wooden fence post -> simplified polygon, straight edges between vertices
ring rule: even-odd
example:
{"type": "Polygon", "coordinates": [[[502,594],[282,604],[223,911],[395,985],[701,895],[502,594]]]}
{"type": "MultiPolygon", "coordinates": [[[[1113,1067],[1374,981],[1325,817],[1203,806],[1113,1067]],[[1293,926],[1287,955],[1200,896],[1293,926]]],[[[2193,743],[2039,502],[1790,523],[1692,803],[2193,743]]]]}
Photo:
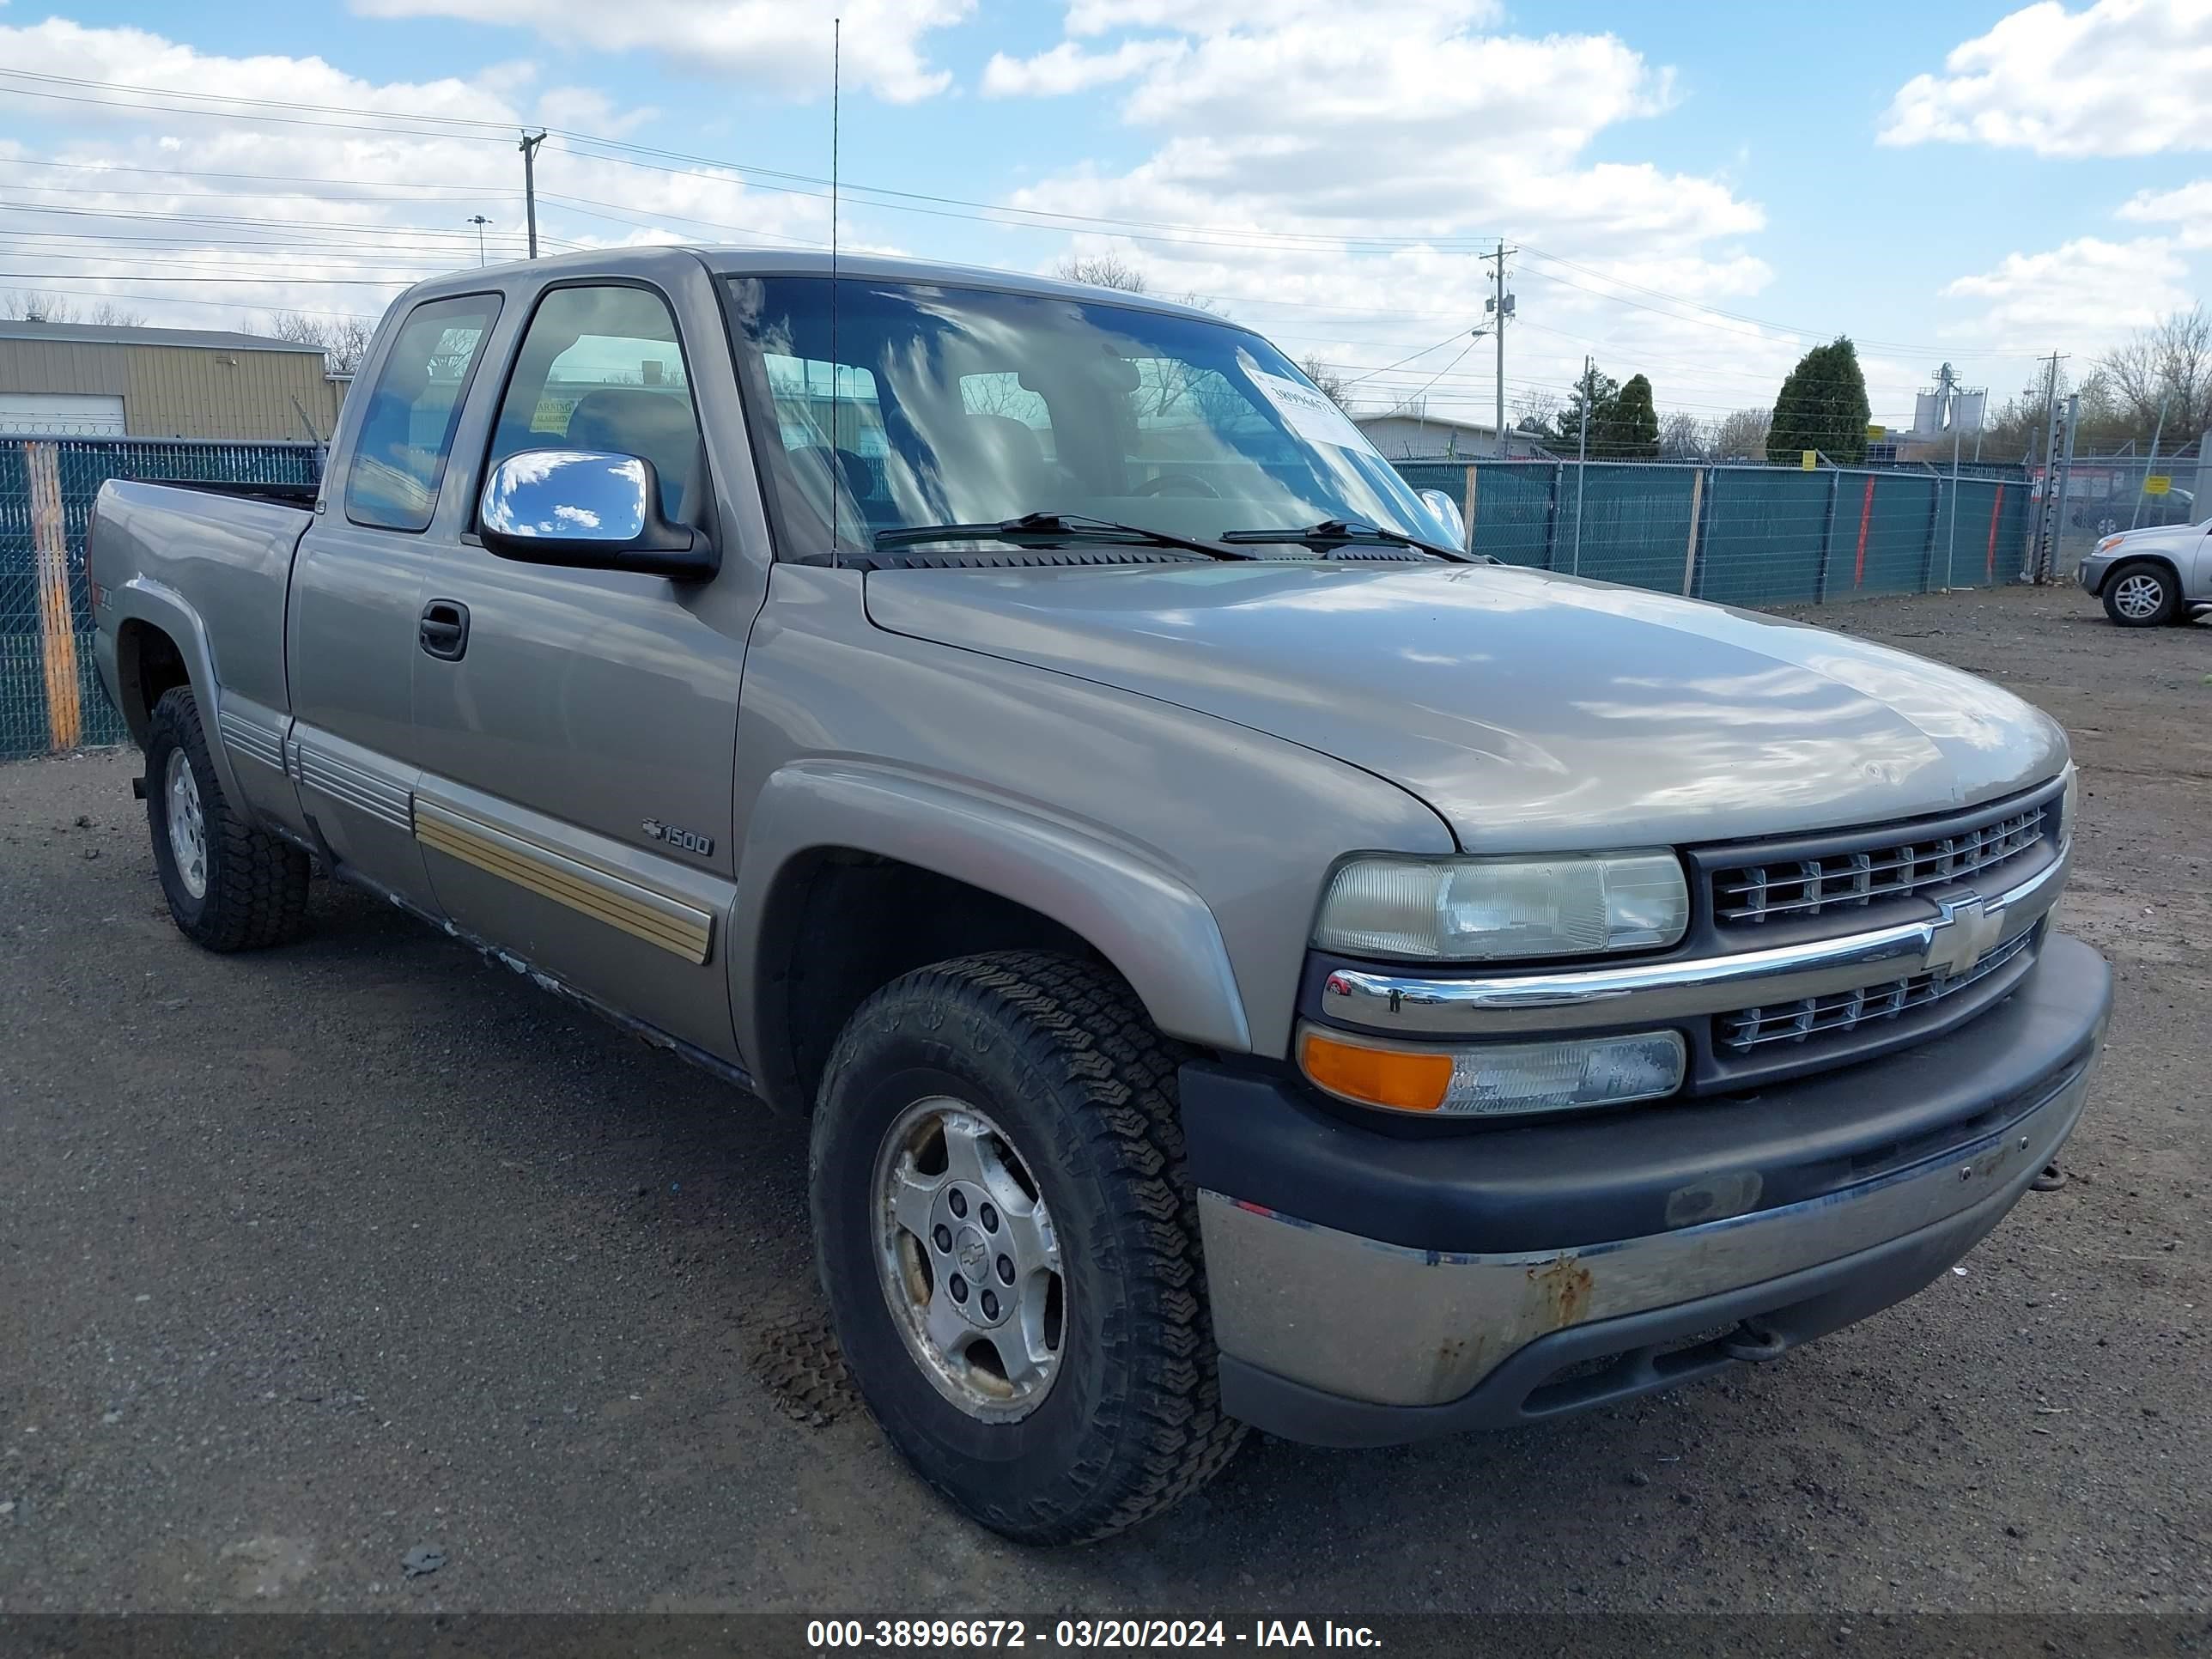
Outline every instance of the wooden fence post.
{"type": "Polygon", "coordinates": [[[58,471],[58,446],[52,441],[30,441],[23,445],[29,490],[50,745],[56,752],[75,748],[82,738],[82,725],[76,633],[69,583],[68,552],[58,471]]]}
{"type": "Polygon", "coordinates": [[[1476,521],[1477,492],[1477,467],[1470,462],[1465,468],[1462,514],[1466,541],[1464,550],[1473,551],[1476,521]]]}
{"type": "Polygon", "coordinates": [[[1686,597],[1692,597],[1694,593],[1696,567],[1706,469],[1699,467],[1692,473],[1692,489],[1689,515],[1690,522],[1681,592],[1686,597]]]}

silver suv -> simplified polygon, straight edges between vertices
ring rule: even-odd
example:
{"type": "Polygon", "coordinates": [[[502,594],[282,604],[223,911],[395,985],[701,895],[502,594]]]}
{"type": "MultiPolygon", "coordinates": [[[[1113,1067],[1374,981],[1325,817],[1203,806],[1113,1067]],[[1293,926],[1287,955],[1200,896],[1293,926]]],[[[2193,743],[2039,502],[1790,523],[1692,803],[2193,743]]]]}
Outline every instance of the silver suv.
{"type": "Polygon", "coordinates": [[[2188,622],[2212,605],[2212,519],[2197,523],[2142,528],[2105,536],[2080,563],[2075,578],[2087,592],[2102,599],[2108,617],[2120,626],[2136,628],[2188,622]]]}

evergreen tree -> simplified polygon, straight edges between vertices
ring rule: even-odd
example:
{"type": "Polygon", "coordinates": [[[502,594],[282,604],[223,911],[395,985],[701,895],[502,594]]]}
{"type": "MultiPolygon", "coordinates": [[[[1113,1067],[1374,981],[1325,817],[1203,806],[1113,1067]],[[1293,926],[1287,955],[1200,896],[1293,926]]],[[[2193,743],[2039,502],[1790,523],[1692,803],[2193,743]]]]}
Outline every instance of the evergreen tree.
{"type": "Polygon", "coordinates": [[[1603,459],[1620,389],[1617,381],[1594,370],[1587,382],[1576,382],[1558,419],[1558,430],[1565,446],[1578,446],[1587,420],[1587,448],[1589,459],[1603,459]]]}
{"type": "Polygon", "coordinates": [[[1653,391],[1648,378],[1639,373],[1633,375],[1623,385],[1609,413],[1607,452],[1608,459],[1638,460],[1656,459],[1660,453],[1659,422],[1654,404],[1653,391]]]}
{"type": "Polygon", "coordinates": [[[1786,464],[1796,460],[1803,450],[1819,451],[1838,465],[1856,465],[1864,459],[1869,406],[1864,380],[1853,344],[1846,337],[1807,352],[1784,380],[1775,404],[1765,449],[1769,459],[1786,464]]]}

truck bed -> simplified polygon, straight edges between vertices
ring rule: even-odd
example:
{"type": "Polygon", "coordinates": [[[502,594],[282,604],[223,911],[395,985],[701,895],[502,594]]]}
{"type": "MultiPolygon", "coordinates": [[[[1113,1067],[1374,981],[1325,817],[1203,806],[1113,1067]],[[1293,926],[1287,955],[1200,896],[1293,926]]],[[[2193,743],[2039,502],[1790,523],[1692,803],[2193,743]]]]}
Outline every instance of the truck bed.
{"type": "Polygon", "coordinates": [[[283,655],[286,599],[294,554],[313,519],[313,486],[279,484],[228,485],[196,481],[175,483],[111,480],[101,488],[87,534],[87,563],[91,579],[109,596],[97,619],[107,638],[137,617],[175,635],[181,625],[174,603],[179,595],[204,630],[208,649],[221,653],[220,683],[227,696],[243,696],[275,715],[289,711],[283,655]]]}

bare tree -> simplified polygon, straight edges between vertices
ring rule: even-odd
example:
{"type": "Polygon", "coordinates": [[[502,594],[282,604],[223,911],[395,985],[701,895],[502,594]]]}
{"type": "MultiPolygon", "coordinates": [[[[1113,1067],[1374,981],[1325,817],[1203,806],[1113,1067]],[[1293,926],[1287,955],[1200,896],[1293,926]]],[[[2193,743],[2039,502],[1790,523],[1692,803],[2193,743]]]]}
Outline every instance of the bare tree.
{"type": "Polygon", "coordinates": [[[17,289],[0,296],[0,319],[66,324],[77,319],[76,307],[64,296],[53,292],[17,289]]]}
{"type": "Polygon", "coordinates": [[[313,317],[297,311],[267,313],[258,331],[291,343],[317,347],[324,352],[328,373],[351,374],[360,367],[374,331],[362,319],[313,317]]]}
{"type": "Polygon", "coordinates": [[[1556,396],[1536,388],[1528,388],[1516,395],[1512,406],[1512,430],[1539,439],[1556,439],[1559,429],[1558,422],[1562,409],[1561,400],[1556,396]]]}
{"type": "Polygon", "coordinates": [[[1767,434],[1771,422],[1771,411],[1766,408],[1740,409],[1722,418],[1714,427],[1710,443],[1710,453],[1718,459],[1728,460],[1765,461],[1767,434]]]}
{"type": "Polygon", "coordinates": [[[1070,256],[1060,260],[1055,267],[1055,274],[1064,281],[1139,294],[1147,292],[1148,283],[1141,270],[1112,252],[1085,256],[1070,256]]]}
{"type": "Polygon", "coordinates": [[[1706,423],[1686,411],[1677,410],[1662,417],[1659,432],[1659,453],[1662,459],[1675,460],[1694,459],[1704,455],[1707,448],[1706,423]]]}
{"type": "Polygon", "coordinates": [[[123,306],[112,300],[102,300],[84,313],[84,320],[97,325],[117,327],[139,327],[144,325],[145,318],[143,313],[123,306]]]}
{"type": "Polygon", "coordinates": [[[2188,310],[2172,312],[2149,328],[2137,330],[2126,343],[2100,360],[2100,371],[2109,380],[2115,400],[2147,438],[2164,406],[2168,431],[2194,436],[2212,427],[2212,319],[2200,302],[2188,310]]]}
{"type": "Polygon", "coordinates": [[[1352,405],[1350,388],[1343,375],[1315,355],[1310,355],[1300,362],[1299,367],[1310,380],[1341,410],[1348,412],[1352,405]]]}

